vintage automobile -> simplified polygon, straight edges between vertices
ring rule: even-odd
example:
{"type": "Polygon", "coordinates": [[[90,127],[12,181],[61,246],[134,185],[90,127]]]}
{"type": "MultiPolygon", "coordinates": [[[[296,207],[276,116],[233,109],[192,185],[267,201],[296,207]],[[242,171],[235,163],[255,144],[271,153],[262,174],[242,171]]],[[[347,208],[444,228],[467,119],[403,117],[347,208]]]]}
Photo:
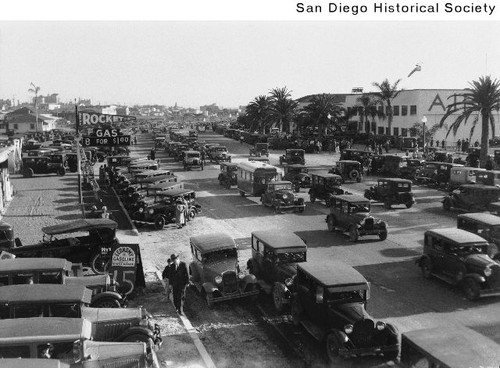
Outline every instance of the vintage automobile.
{"type": "Polygon", "coordinates": [[[464,167],[459,167],[452,167],[450,174],[450,178],[446,188],[449,191],[453,191],[459,187],[463,184],[476,184],[476,173],[486,171],[485,169],[462,166],[464,167]]]}
{"type": "Polygon", "coordinates": [[[22,169],[23,177],[31,177],[35,174],[45,174],[56,173],[57,175],[64,176],[69,168],[66,165],[65,154],[53,154],[49,156],[38,156],[22,157],[22,169]]]}
{"type": "Polygon", "coordinates": [[[385,208],[389,209],[394,205],[404,204],[407,208],[411,208],[415,201],[412,191],[412,183],[410,180],[397,178],[379,178],[376,185],[372,186],[368,189],[365,190],[364,197],[370,200],[384,203],[385,208]]]}
{"type": "Polygon", "coordinates": [[[471,232],[480,236],[489,242],[488,253],[489,256],[494,259],[500,261],[500,217],[492,214],[480,212],[476,213],[459,214],[457,217],[457,228],[471,232]]]}
{"type": "Polygon", "coordinates": [[[148,348],[157,349],[161,347],[162,341],[160,327],[153,323],[152,315],[142,307],[132,308],[98,308],[90,307],[92,296],[92,291],[84,286],[53,284],[33,284],[31,285],[13,285],[0,287],[0,319],[7,319],[41,317],[51,317],[84,318],[92,322],[93,326],[92,336],[94,341],[141,341],[147,344],[148,348]]]}
{"type": "Polygon", "coordinates": [[[170,141],[166,143],[165,147],[165,151],[170,157],[173,156],[177,149],[177,146],[181,144],[181,142],[175,141],[170,141]]]}
{"type": "Polygon", "coordinates": [[[214,146],[210,147],[207,153],[209,158],[210,162],[215,162],[218,164],[221,162],[231,162],[231,156],[230,156],[226,147],[221,145],[216,145],[218,146],[214,146]]]}
{"type": "Polygon", "coordinates": [[[285,164],[283,163],[292,164],[298,164],[305,165],[305,157],[304,159],[305,151],[302,149],[285,149],[285,154],[279,157],[279,161],[280,165],[285,164]]]}
{"type": "Polygon", "coordinates": [[[182,161],[184,156],[184,151],[187,151],[191,149],[187,143],[181,143],[176,146],[172,156],[173,156],[175,161],[182,161]]]}
{"type": "Polygon", "coordinates": [[[155,147],[157,148],[161,148],[165,147],[166,140],[166,136],[162,135],[160,135],[155,137],[155,147]]]}
{"type": "Polygon", "coordinates": [[[269,164],[270,162],[270,161],[269,157],[265,156],[267,157],[259,156],[261,157],[253,156],[255,157],[250,157],[249,156],[248,161],[259,162],[261,162],[269,164]]]}
{"type": "Polygon", "coordinates": [[[64,258],[73,263],[81,263],[86,267],[90,267],[94,273],[104,273],[106,265],[109,259],[108,253],[111,249],[113,245],[117,244],[116,231],[118,225],[115,221],[108,219],[90,219],[86,218],[67,222],[42,228],[42,232],[44,233],[42,242],[38,244],[28,245],[22,245],[19,238],[15,239],[16,246],[8,251],[19,258],[34,257],[45,257],[64,258]],[[58,238],[59,236],[73,233],[87,233],[87,235],[82,236],[58,238]]]}
{"type": "Polygon", "coordinates": [[[55,258],[17,258],[13,259],[1,260],[0,277],[0,286],[7,285],[16,285],[29,283],[40,284],[59,284],[68,285],[72,287],[78,287],[83,286],[92,290],[93,294],[90,304],[93,307],[119,308],[126,305],[126,299],[116,291],[117,287],[115,280],[108,275],[103,275],[83,276],[83,270],[80,264],[73,264],[65,259],[55,258]]]}
{"type": "Polygon", "coordinates": [[[140,172],[136,174],[134,180],[138,189],[145,189],[151,185],[156,183],[167,182],[177,182],[177,176],[174,175],[172,171],[168,170],[163,170],[160,169],[156,170],[148,170],[140,172]]]}
{"type": "Polygon", "coordinates": [[[190,170],[194,168],[199,168],[204,171],[204,165],[203,161],[201,157],[201,153],[198,151],[188,150],[190,151],[184,151],[183,164],[184,170],[190,170]]]}
{"type": "Polygon", "coordinates": [[[398,137],[396,144],[401,151],[413,151],[418,148],[417,139],[416,137],[398,137]]]}
{"type": "Polygon", "coordinates": [[[327,261],[329,262],[313,263],[308,262],[297,264],[297,275],[292,279],[287,280],[287,284],[293,289],[291,309],[293,323],[298,326],[300,323],[316,339],[325,343],[326,352],[330,362],[336,364],[338,358],[352,357],[371,354],[376,355],[382,354],[389,360],[394,360],[398,357],[400,345],[398,329],[393,325],[376,319],[369,315],[366,308],[370,293],[370,285],[360,273],[350,266],[338,261],[327,261]]]}
{"type": "Polygon", "coordinates": [[[401,167],[400,170],[400,177],[412,180],[415,180],[416,178],[419,174],[425,162],[424,160],[418,159],[413,159],[407,158],[406,161],[406,166],[401,167]]]}
{"type": "Polygon", "coordinates": [[[284,165],[284,171],[283,180],[291,181],[293,184],[295,192],[299,192],[301,188],[306,188],[311,187],[311,177],[309,173],[309,169],[306,165],[298,164],[284,165]]]}
{"type": "Polygon", "coordinates": [[[477,168],[476,175],[476,183],[480,184],[489,185],[500,187],[500,171],[498,170],[478,170],[477,168]]]}
{"type": "Polygon", "coordinates": [[[360,182],[363,177],[363,169],[362,165],[359,161],[347,160],[339,160],[333,168],[329,170],[329,172],[338,175],[342,177],[343,181],[353,181],[360,182]]]}
{"type": "Polygon", "coordinates": [[[269,157],[269,143],[264,143],[258,142],[257,144],[256,142],[253,148],[250,148],[249,153],[250,156],[255,156],[259,157],[264,155],[268,157],[269,157]]]}
{"type": "Polygon", "coordinates": [[[452,208],[463,210],[470,212],[475,212],[488,210],[490,203],[499,201],[500,195],[500,188],[493,186],[478,184],[463,184],[457,189],[451,192],[448,196],[444,197],[442,201],[444,209],[448,211],[452,208]]]}
{"type": "Polygon", "coordinates": [[[381,240],[386,240],[388,231],[386,222],[375,218],[370,213],[370,201],[358,195],[347,194],[343,195],[333,196],[330,202],[330,214],[327,215],[326,220],[328,227],[328,231],[332,232],[338,230],[349,233],[351,241],[356,242],[360,236],[369,235],[378,235],[381,240]]]}
{"type": "Polygon", "coordinates": [[[57,359],[35,358],[2,358],[2,368],[70,368],[70,364],[64,363],[57,359]]]}
{"type": "Polygon", "coordinates": [[[342,177],[338,175],[329,173],[325,171],[314,171],[311,175],[311,188],[308,193],[311,203],[315,203],[316,199],[320,200],[324,200],[326,205],[329,207],[331,198],[334,195],[348,194],[342,187],[342,177]]]}
{"type": "Polygon", "coordinates": [[[28,318],[0,320],[0,355],[4,358],[39,358],[46,357],[43,353],[49,347],[51,359],[58,359],[64,363],[68,363],[73,368],[84,368],[88,367],[105,368],[110,366],[117,367],[131,367],[131,361],[134,367],[147,368],[160,368],[155,351],[147,348],[145,342],[122,342],[96,341],[92,340],[92,322],[82,318],[64,318],[48,317],[46,318],[28,318]]]}
{"type": "Polygon", "coordinates": [[[267,188],[260,198],[262,205],[273,208],[276,214],[285,211],[294,211],[303,212],[305,208],[304,198],[296,198],[293,192],[293,186],[291,182],[287,181],[271,181],[267,183],[267,188]]]}
{"type": "Polygon", "coordinates": [[[215,303],[233,299],[249,297],[254,299],[258,297],[259,291],[257,281],[255,276],[251,274],[246,275],[240,271],[238,260],[238,254],[235,242],[232,238],[225,234],[219,233],[213,233],[195,236],[190,238],[190,245],[192,256],[192,260],[189,267],[190,282],[205,299],[209,308],[215,303]]]}
{"type": "Polygon", "coordinates": [[[463,167],[464,166],[460,164],[450,163],[440,163],[438,168],[437,175],[435,179],[438,186],[446,185],[449,183],[451,175],[451,171],[454,169],[463,167]]]}
{"type": "Polygon", "coordinates": [[[364,150],[348,148],[345,149],[341,151],[340,160],[352,160],[354,161],[363,162],[372,156],[373,156],[373,152],[364,150]]]}
{"type": "Polygon", "coordinates": [[[473,301],[478,299],[482,296],[500,295],[500,264],[488,256],[489,242],[480,236],[464,230],[455,228],[440,228],[426,231],[424,237],[424,246],[423,255],[415,261],[421,269],[424,278],[429,279],[434,276],[448,283],[462,288],[466,298],[473,301]]]}
{"type": "Polygon", "coordinates": [[[220,164],[220,172],[218,178],[219,184],[223,186],[227,189],[229,189],[233,186],[237,186],[237,176],[238,164],[224,162],[220,164]]]}
{"type": "Polygon", "coordinates": [[[247,268],[250,274],[254,274],[257,279],[260,287],[266,294],[272,294],[275,310],[280,313],[290,304],[291,292],[285,284],[286,279],[293,277],[296,273],[297,263],[306,262],[307,247],[305,242],[298,236],[294,233],[281,230],[263,230],[252,232],[251,238],[252,248],[252,257],[247,262],[247,268]]]}
{"type": "Polygon", "coordinates": [[[401,348],[400,366],[406,368],[421,367],[458,368],[483,367],[495,367],[500,360],[500,345],[481,334],[469,328],[454,324],[452,325],[446,325],[410,331],[402,333],[401,348]]]}
{"type": "Polygon", "coordinates": [[[26,154],[22,156],[24,157],[27,156],[31,157],[32,156],[36,157],[43,156],[49,156],[59,151],[58,149],[46,147],[44,147],[42,148],[31,150],[26,151],[26,154]]]}
{"type": "Polygon", "coordinates": [[[124,155],[111,155],[106,157],[108,167],[113,167],[126,166],[133,160],[131,157],[124,155]]]}
{"type": "Polygon", "coordinates": [[[438,185],[446,185],[449,181],[452,168],[463,167],[463,165],[459,164],[450,163],[434,162],[427,162],[421,170],[419,174],[416,178],[417,182],[425,184],[438,185]]]}
{"type": "Polygon", "coordinates": [[[0,252],[4,251],[8,251],[15,246],[15,243],[13,227],[9,223],[0,220],[0,252]]]}
{"type": "Polygon", "coordinates": [[[129,163],[128,168],[128,172],[135,176],[137,173],[148,170],[157,170],[160,168],[160,164],[155,160],[141,160],[137,161],[133,161],[129,163]]]}
{"type": "Polygon", "coordinates": [[[407,165],[407,161],[404,156],[392,155],[384,155],[384,160],[382,166],[378,171],[378,173],[383,174],[387,174],[397,176],[401,176],[401,169],[407,165]]]}

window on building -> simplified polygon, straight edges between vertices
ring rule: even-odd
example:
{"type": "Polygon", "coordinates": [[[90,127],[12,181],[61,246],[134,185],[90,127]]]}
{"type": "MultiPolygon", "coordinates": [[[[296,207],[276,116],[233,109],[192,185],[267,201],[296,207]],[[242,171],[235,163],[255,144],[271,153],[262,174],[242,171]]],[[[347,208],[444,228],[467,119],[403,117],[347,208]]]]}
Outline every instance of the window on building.
{"type": "Polygon", "coordinates": [[[410,105],[410,115],[417,115],[417,106],[415,105],[410,105]]]}
{"type": "Polygon", "coordinates": [[[390,132],[388,127],[385,128],[385,133],[386,135],[390,135],[390,132]]]}
{"type": "Polygon", "coordinates": [[[379,113],[383,113],[384,111],[384,106],[378,106],[378,111],[379,113]]]}
{"type": "Polygon", "coordinates": [[[398,136],[399,134],[399,128],[395,128],[397,127],[393,128],[393,135],[398,136]]]}
{"type": "Polygon", "coordinates": [[[390,109],[389,106],[386,106],[385,111],[385,115],[387,115],[388,117],[390,109]]]}
{"type": "Polygon", "coordinates": [[[393,106],[393,116],[399,116],[399,105],[395,105],[397,106],[393,106]]]}
{"type": "Polygon", "coordinates": [[[361,131],[363,130],[363,122],[359,122],[358,125],[358,130],[361,131]]]}
{"type": "Polygon", "coordinates": [[[378,127],[378,134],[384,134],[384,127],[378,127]]]}
{"type": "Polygon", "coordinates": [[[30,129],[33,130],[35,129],[35,124],[31,123],[30,125],[30,129]]]}
{"type": "Polygon", "coordinates": [[[14,129],[18,129],[18,125],[16,122],[14,125],[14,129]]]}
{"type": "Polygon", "coordinates": [[[401,114],[402,116],[406,116],[408,113],[408,106],[404,105],[402,106],[401,107],[401,114]]]}
{"type": "Polygon", "coordinates": [[[408,136],[408,129],[406,128],[402,128],[401,131],[401,136],[406,137],[408,136]]]}

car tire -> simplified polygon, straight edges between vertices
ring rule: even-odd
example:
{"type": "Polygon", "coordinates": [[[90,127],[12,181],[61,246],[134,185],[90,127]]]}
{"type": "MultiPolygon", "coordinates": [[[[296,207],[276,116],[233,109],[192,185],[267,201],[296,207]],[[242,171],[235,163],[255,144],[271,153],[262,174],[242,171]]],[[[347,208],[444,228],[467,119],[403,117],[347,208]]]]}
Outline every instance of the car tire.
{"type": "Polygon", "coordinates": [[[337,334],[333,333],[331,333],[327,335],[326,340],[326,351],[328,359],[331,363],[335,362],[339,356],[339,351],[341,347],[342,349],[342,345],[339,340],[337,334]]]}
{"type": "Polygon", "coordinates": [[[406,208],[408,208],[408,209],[412,207],[413,203],[412,202],[408,202],[407,204],[406,202],[406,208]]]}
{"type": "Polygon", "coordinates": [[[188,219],[186,220],[190,221],[194,220],[197,214],[195,209],[194,208],[192,209],[188,212],[188,219]]]}
{"type": "Polygon", "coordinates": [[[379,239],[382,241],[387,239],[387,235],[388,235],[387,231],[382,231],[384,232],[379,233],[379,239]]]}
{"type": "Polygon", "coordinates": [[[431,279],[432,277],[432,263],[429,258],[425,258],[421,263],[421,270],[422,274],[425,279],[431,279]]]}
{"type": "Polygon", "coordinates": [[[162,230],[164,227],[166,222],[164,217],[160,215],[160,216],[157,217],[154,222],[154,226],[156,230],[162,230]]]}
{"type": "Polygon", "coordinates": [[[463,281],[463,290],[466,298],[471,301],[475,301],[479,299],[480,295],[480,287],[477,282],[473,279],[469,277],[463,281]]]}
{"type": "Polygon", "coordinates": [[[92,258],[90,266],[91,266],[92,271],[96,274],[106,274],[109,267],[109,259],[108,259],[104,257],[99,253],[92,258]]]}
{"type": "Polygon", "coordinates": [[[357,242],[359,238],[359,230],[353,225],[352,224],[349,228],[349,236],[351,241],[353,242],[357,242]]]}
{"type": "Polygon", "coordinates": [[[349,179],[350,179],[354,181],[360,181],[360,175],[358,171],[359,170],[354,169],[350,171],[348,175],[349,179]]]}
{"type": "Polygon", "coordinates": [[[445,198],[443,202],[443,209],[447,211],[450,211],[452,206],[451,201],[449,198],[445,198]]]}
{"type": "Polygon", "coordinates": [[[391,210],[391,203],[387,201],[385,202],[384,203],[384,207],[389,210],[390,208],[391,210]]]}
{"type": "Polygon", "coordinates": [[[60,176],[64,176],[66,173],[66,172],[65,168],[60,168],[57,170],[57,174],[60,176]]]}
{"type": "Polygon", "coordinates": [[[280,207],[281,206],[277,205],[272,206],[274,207],[274,210],[275,214],[280,214],[282,212],[280,207]]]}
{"type": "Polygon", "coordinates": [[[286,304],[285,301],[285,288],[283,284],[279,282],[275,282],[272,289],[273,303],[275,309],[277,313],[282,313],[286,304]]]}
{"type": "Polygon", "coordinates": [[[310,202],[313,203],[316,201],[316,197],[312,194],[310,194],[310,202]]]}
{"type": "Polygon", "coordinates": [[[302,313],[302,307],[300,303],[297,299],[293,299],[291,305],[291,310],[292,322],[294,326],[299,326],[300,324],[301,317],[302,313]]]}
{"type": "Polygon", "coordinates": [[[27,171],[27,177],[31,178],[31,176],[32,178],[34,174],[34,170],[32,168],[28,168],[27,171]]]}
{"type": "Polygon", "coordinates": [[[336,221],[334,217],[331,214],[329,217],[328,215],[327,221],[328,231],[330,232],[334,232],[335,230],[336,221]]]}
{"type": "Polygon", "coordinates": [[[231,183],[229,181],[225,184],[225,188],[227,189],[231,189],[231,183]]]}
{"type": "Polygon", "coordinates": [[[96,302],[90,304],[91,307],[96,308],[121,308],[120,301],[113,297],[105,297],[107,298],[103,298],[96,302]]]}

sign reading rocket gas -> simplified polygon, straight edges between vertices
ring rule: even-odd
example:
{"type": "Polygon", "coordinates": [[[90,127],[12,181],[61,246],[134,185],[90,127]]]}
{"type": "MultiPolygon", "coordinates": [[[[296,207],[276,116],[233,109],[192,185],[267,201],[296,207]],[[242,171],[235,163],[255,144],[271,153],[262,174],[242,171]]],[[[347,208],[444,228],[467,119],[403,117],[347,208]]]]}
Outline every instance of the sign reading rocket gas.
{"type": "Polygon", "coordinates": [[[105,114],[93,112],[78,112],[78,119],[79,125],[83,126],[88,125],[105,124],[120,123],[118,122],[136,121],[136,116],[120,115],[115,115],[105,114]]]}
{"type": "Polygon", "coordinates": [[[119,285],[118,292],[128,295],[134,292],[137,286],[145,286],[143,268],[138,244],[116,244],[111,251],[111,257],[109,271],[114,279],[119,285]]]}

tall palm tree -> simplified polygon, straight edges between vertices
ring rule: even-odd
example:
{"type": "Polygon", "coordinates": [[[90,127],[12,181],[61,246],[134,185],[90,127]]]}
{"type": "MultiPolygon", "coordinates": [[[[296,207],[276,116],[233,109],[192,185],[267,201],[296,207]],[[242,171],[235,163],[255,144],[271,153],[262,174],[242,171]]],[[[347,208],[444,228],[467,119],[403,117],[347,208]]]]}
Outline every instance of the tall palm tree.
{"type": "Polygon", "coordinates": [[[304,113],[305,112],[309,122],[308,126],[318,127],[319,137],[323,136],[327,128],[338,122],[338,119],[342,116],[343,112],[340,104],[334,100],[333,95],[323,94],[313,96],[310,103],[303,108],[304,113]]]}
{"type": "Polygon", "coordinates": [[[298,112],[298,103],[294,100],[291,99],[291,91],[288,90],[286,86],[282,88],[275,88],[270,91],[271,107],[270,116],[271,122],[279,125],[281,131],[289,132],[290,124],[295,118],[298,112]]]}
{"type": "MultiPolygon", "coordinates": [[[[366,93],[357,98],[356,103],[356,109],[351,109],[348,113],[349,117],[354,116],[359,111],[361,123],[370,124],[370,119],[375,122],[375,118],[385,119],[386,115],[383,111],[378,110],[377,105],[377,99],[374,98],[374,96],[368,93],[366,93]]],[[[371,133],[371,129],[368,129],[367,133],[371,133]]]]}
{"type": "Polygon", "coordinates": [[[389,135],[392,135],[392,125],[393,117],[392,104],[392,100],[397,97],[402,90],[398,90],[398,85],[401,80],[402,79],[398,79],[392,86],[387,78],[381,83],[374,82],[373,85],[378,88],[378,91],[372,93],[382,104],[386,104],[387,109],[386,113],[388,120],[388,130],[389,135]]]}
{"type": "Polygon", "coordinates": [[[269,96],[260,95],[248,104],[245,111],[247,116],[251,122],[250,128],[252,132],[257,129],[262,131],[264,134],[269,122],[271,104],[271,100],[269,96]]]}
{"type": "Polygon", "coordinates": [[[461,124],[465,125],[470,117],[473,116],[472,125],[470,133],[471,138],[481,116],[481,140],[480,161],[482,166],[486,163],[489,147],[489,139],[490,127],[493,137],[495,133],[495,123],[492,111],[500,109],[500,82],[496,79],[492,80],[490,76],[483,76],[477,81],[469,82],[470,88],[465,88],[465,92],[454,94],[448,98],[450,99],[454,98],[455,102],[447,106],[447,110],[440,122],[440,127],[443,127],[446,119],[456,112],[460,112],[460,114],[449,127],[446,138],[452,130],[455,136],[461,124]]]}
{"type": "Polygon", "coordinates": [[[36,123],[35,128],[36,132],[38,132],[38,92],[40,91],[40,87],[39,86],[35,86],[31,81],[30,85],[33,87],[28,89],[28,92],[34,93],[35,95],[35,100],[34,98],[35,106],[36,123]]]}

